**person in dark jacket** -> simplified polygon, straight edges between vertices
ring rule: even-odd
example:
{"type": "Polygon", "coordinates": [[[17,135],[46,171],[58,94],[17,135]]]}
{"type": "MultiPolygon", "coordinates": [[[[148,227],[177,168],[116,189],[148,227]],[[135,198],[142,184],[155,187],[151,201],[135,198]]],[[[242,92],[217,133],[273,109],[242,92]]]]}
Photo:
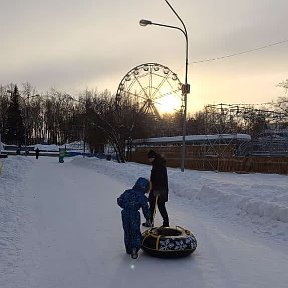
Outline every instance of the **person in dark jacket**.
{"type": "Polygon", "coordinates": [[[118,199],[117,197],[117,204],[123,209],[121,212],[122,224],[124,232],[124,242],[127,254],[131,254],[132,259],[136,259],[138,256],[138,252],[141,246],[142,237],[140,229],[141,222],[140,219],[140,215],[139,211],[141,207],[145,218],[149,226],[150,216],[148,203],[148,199],[144,194],[149,192],[150,188],[150,184],[149,180],[141,177],[139,177],[132,189],[125,190],[123,194],[122,193],[118,199]]]}
{"type": "Polygon", "coordinates": [[[39,150],[38,146],[35,151],[36,157],[36,159],[38,159],[40,150],[39,150]]]}
{"type": "MultiPolygon", "coordinates": [[[[166,164],[166,160],[160,155],[153,150],[150,150],[147,156],[149,161],[152,165],[151,173],[150,178],[152,188],[149,195],[150,213],[151,216],[150,221],[153,226],[154,218],[156,204],[158,207],[158,209],[163,219],[163,227],[169,227],[169,219],[167,211],[165,204],[168,200],[168,180],[166,164]]],[[[143,223],[143,226],[147,226],[146,223],[143,223]]]]}

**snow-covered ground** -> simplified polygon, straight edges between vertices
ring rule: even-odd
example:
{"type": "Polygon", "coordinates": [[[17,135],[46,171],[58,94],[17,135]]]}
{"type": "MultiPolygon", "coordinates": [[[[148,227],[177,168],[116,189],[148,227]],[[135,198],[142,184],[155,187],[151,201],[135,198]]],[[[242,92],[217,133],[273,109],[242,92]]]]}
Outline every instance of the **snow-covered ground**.
{"type": "MultiPolygon", "coordinates": [[[[32,157],[12,156],[0,160],[4,164],[0,178],[0,288],[34,288],[138,287],[189,287],[218,288],[227,287],[286,288],[288,281],[288,203],[287,175],[219,173],[187,170],[183,173],[178,169],[168,169],[170,192],[167,207],[172,226],[179,225],[192,231],[198,240],[198,246],[195,252],[189,257],[177,259],[163,259],[153,258],[141,252],[137,260],[133,260],[125,253],[119,208],[116,203],[116,198],[126,189],[132,187],[138,176],[149,177],[151,166],[132,163],[121,164],[110,161],[78,157],[65,159],[65,163],[58,163],[58,158],[50,157],[41,157],[37,160],[32,157]]],[[[156,224],[162,225],[159,212],[156,216],[156,224]]]]}

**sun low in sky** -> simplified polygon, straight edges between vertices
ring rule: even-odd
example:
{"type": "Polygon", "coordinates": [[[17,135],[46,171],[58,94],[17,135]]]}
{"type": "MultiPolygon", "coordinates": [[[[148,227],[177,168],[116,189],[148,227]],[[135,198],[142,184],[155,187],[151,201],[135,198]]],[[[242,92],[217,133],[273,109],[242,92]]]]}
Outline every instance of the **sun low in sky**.
{"type": "Polygon", "coordinates": [[[174,113],[181,110],[182,102],[183,104],[182,97],[178,94],[170,94],[169,92],[165,92],[165,90],[163,94],[164,96],[158,99],[156,106],[159,110],[160,113],[174,113]]]}

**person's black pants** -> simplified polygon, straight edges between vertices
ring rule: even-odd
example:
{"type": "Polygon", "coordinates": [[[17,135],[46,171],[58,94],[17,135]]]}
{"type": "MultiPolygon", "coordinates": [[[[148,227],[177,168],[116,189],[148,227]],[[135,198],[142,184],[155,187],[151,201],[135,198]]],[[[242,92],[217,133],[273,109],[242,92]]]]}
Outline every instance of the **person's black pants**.
{"type": "MultiPolygon", "coordinates": [[[[157,202],[158,209],[163,219],[163,226],[165,227],[169,227],[169,219],[167,211],[165,204],[167,202],[163,201],[158,195],[157,202]]],[[[151,222],[153,225],[154,220],[155,212],[156,214],[155,208],[156,202],[156,198],[153,193],[150,193],[149,196],[149,201],[151,222]]]]}

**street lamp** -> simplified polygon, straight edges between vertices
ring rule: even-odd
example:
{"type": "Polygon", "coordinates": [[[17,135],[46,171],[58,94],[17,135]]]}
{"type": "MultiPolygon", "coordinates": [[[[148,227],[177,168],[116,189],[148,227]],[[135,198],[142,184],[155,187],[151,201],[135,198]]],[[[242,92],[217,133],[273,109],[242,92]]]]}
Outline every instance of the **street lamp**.
{"type": "Polygon", "coordinates": [[[187,106],[187,96],[190,92],[190,86],[187,82],[188,72],[188,36],[186,28],[184,23],[177,13],[171,5],[167,0],[165,0],[165,1],[170,8],[174,13],[183,25],[183,29],[179,27],[175,26],[167,25],[153,22],[149,20],[143,19],[139,21],[140,26],[154,25],[159,26],[176,29],[181,31],[184,34],[186,42],[185,64],[185,84],[182,85],[182,92],[184,99],[184,110],[183,121],[182,143],[181,164],[181,171],[184,172],[185,164],[185,154],[186,146],[185,148],[186,142],[185,144],[186,132],[186,128],[187,106]]]}

